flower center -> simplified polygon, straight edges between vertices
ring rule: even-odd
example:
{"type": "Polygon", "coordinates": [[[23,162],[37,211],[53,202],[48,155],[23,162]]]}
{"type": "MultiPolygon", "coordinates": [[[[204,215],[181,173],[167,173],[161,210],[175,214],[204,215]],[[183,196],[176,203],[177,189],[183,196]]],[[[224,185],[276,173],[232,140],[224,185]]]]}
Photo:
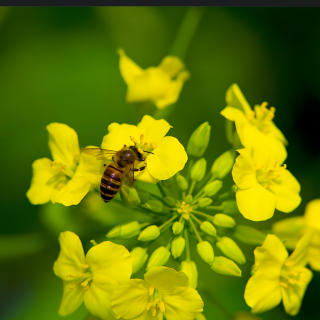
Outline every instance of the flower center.
{"type": "Polygon", "coordinates": [[[306,283],[306,281],[302,279],[301,275],[306,272],[305,271],[303,268],[299,269],[291,270],[291,263],[289,262],[285,262],[284,266],[281,271],[280,278],[280,285],[285,288],[289,288],[288,287],[290,284],[293,285],[301,283],[306,283]]]}
{"type": "Polygon", "coordinates": [[[83,292],[87,291],[89,289],[90,285],[89,283],[92,281],[93,277],[90,266],[86,264],[82,264],[81,266],[84,270],[86,272],[83,272],[78,275],[68,275],[65,277],[73,279],[69,282],[73,282],[72,283],[69,287],[70,289],[74,289],[77,285],[79,285],[83,287],[83,292]]]}
{"type": "Polygon", "coordinates": [[[256,168],[256,176],[257,182],[265,188],[267,188],[271,185],[277,183],[276,179],[280,178],[281,176],[282,171],[286,169],[286,164],[279,166],[276,161],[271,167],[266,168],[266,166],[264,166],[256,168]]]}
{"type": "Polygon", "coordinates": [[[143,133],[142,135],[141,133],[139,139],[134,138],[136,137],[130,136],[131,141],[133,141],[139,152],[145,156],[148,156],[156,147],[154,143],[152,141],[148,143],[146,142],[145,141],[143,133]]]}
{"type": "Polygon", "coordinates": [[[165,305],[163,301],[162,300],[162,293],[160,292],[152,286],[149,287],[149,292],[150,300],[146,307],[146,309],[151,311],[152,315],[152,316],[156,316],[157,312],[158,311],[164,313],[165,311],[165,305]]]}
{"type": "Polygon", "coordinates": [[[255,107],[255,111],[252,111],[252,113],[250,117],[249,116],[249,121],[255,126],[263,133],[265,133],[269,132],[271,128],[270,129],[271,121],[273,120],[276,109],[273,106],[269,109],[267,109],[268,102],[263,102],[260,107],[255,107]]]}
{"type": "Polygon", "coordinates": [[[176,211],[181,214],[181,219],[180,219],[181,221],[183,217],[185,219],[188,220],[190,216],[189,213],[192,212],[193,209],[190,204],[188,204],[184,201],[183,200],[180,206],[179,204],[180,208],[176,211]]]}

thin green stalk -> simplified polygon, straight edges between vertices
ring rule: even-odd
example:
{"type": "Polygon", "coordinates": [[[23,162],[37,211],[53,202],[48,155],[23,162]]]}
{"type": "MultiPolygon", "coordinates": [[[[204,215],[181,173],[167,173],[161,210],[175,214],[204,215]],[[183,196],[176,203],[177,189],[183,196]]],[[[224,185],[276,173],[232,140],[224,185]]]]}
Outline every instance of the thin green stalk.
{"type": "Polygon", "coordinates": [[[223,208],[222,204],[221,206],[207,206],[206,209],[211,210],[217,211],[221,211],[223,208]]]}
{"type": "Polygon", "coordinates": [[[200,189],[196,195],[193,200],[193,203],[195,203],[202,194],[204,191],[206,185],[210,183],[216,179],[216,175],[211,175],[211,177],[205,185],[200,189]]]}
{"type": "Polygon", "coordinates": [[[200,236],[193,222],[191,217],[189,217],[189,220],[188,220],[194,231],[198,239],[199,243],[201,243],[203,241],[200,236]]]}
{"type": "Polygon", "coordinates": [[[233,122],[227,119],[225,119],[225,123],[226,135],[228,142],[233,145],[233,122]]]}
{"type": "Polygon", "coordinates": [[[229,191],[225,193],[218,196],[217,200],[223,200],[229,197],[229,196],[234,194],[234,193],[233,191],[229,191]]]}
{"type": "Polygon", "coordinates": [[[188,195],[192,195],[192,193],[197,182],[196,180],[192,180],[192,182],[189,190],[188,195]]]}
{"type": "Polygon", "coordinates": [[[161,193],[164,198],[167,196],[161,184],[161,183],[158,182],[157,185],[161,193]]]}
{"type": "Polygon", "coordinates": [[[179,215],[174,215],[171,219],[167,220],[163,225],[159,226],[160,231],[164,231],[163,230],[165,227],[166,226],[176,219],[178,216],[179,215]]]}
{"type": "Polygon", "coordinates": [[[189,178],[192,167],[194,163],[194,159],[191,155],[188,161],[188,165],[186,175],[186,177],[185,177],[188,182],[189,180],[189,178]]]}
{"type": "Polygon", "coordinates": [[[210,215],[197,211],[193,210],[192,212],[199,215],[203,216],[210,219],[213,219],[214,217],[210,215]]]}
{"type": "Polygon", "coordinates": [[[200,226],[202,223],[203,222],[196,217],[196,216],[191,213],[189,213],[192,218],[196,221],[197,221],[197,222],[200,226]]]}
{"type": "Polygon", "coordinates": [[[187,261],[191,261],[190,254],[190,249],[189,245],[188,232],[187,230],[184,230],[184,233],[186,245],[186,259],[187,261]]]}

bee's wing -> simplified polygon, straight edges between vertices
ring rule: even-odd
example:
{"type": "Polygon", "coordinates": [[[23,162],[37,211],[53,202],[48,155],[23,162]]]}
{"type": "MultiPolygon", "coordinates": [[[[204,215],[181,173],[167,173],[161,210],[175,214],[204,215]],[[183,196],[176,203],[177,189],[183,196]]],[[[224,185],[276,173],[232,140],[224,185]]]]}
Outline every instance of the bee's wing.
{"type": "Polygon", "coordinates": [[[124,181],[128,181],[128,185],[132,187],[134,182],[134,163],[127,165],[123,174],[123,179],[124,181]]]}
{"type": "Polygon", "coordinates": [[[117,153],[117,151],[105,149],[95,148],[85,148],[81,149],[81,153],[82,152],[89,155],[95,156],[97,160],[101,160],[106,159],[111,157],[117,153]]]}

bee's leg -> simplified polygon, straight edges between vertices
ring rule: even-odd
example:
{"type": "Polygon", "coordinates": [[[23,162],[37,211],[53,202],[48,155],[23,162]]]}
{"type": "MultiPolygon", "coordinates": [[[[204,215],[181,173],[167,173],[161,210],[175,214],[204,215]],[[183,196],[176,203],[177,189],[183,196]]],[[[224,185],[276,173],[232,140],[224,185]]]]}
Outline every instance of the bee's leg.
{"type": "Polygon", "coordinates": [[[135,168],[133,169],[135,172],[142,171],[147,167],[146,166],[139,168],[135,168]]]}

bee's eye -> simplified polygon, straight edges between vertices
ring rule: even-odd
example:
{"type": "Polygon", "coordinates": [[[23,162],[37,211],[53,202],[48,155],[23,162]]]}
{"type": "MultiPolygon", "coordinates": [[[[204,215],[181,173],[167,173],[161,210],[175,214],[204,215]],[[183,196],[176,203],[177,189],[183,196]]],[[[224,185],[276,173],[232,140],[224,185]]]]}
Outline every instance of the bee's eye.
{"type": "Polygon", "coordinates": [[[128,160],[126,158],[122,157],[122,160],[124,161],[128,160]]]}

